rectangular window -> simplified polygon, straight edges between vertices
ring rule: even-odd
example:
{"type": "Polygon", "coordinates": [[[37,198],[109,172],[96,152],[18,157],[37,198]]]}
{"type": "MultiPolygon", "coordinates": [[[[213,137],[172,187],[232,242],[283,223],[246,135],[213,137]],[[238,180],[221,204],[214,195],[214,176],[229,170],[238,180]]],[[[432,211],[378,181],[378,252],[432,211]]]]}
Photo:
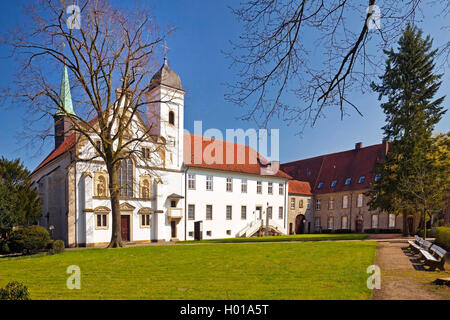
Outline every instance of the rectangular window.
{"type": "Polygon", "coordinates": [[[150,227],[150,223],[151,219],[150,218],[150,214],[141,214],[141,227],[150,227]]]}
{"type": "Polygon", "coordinates": [[[342,229],[348,229],[348,218],[347,216],[343,216],[342,219],[342,229]]]}
{"type": "Polygon", "coordinates": [[[283,219],[283,207],[279,207],[279,217],[278,215],[279,219],[283,219]]]}
{"type": "Polygon", "coordinates": [[[272,210],[273,212],[272,207],[268,207],[267,210],[268,219],[272,219],[272,210]]]}
{"type": "Polygon", "coordinates": [[[226,206],[226,220],[232,220],[232,206],[226,206]]]}
{"type": "Polygon", "coordinates": [[[241,206],[241,218],[242,220],[246,220],[247,216],[247,207],[245,206],[241,206]]]}
{"type": "Polygon", "coordinates": [[[107,229],[108,225],[108,218],[107,220],[108,215],[106,214],[97,214],[96,224],[96,228],[107,229]]]}
{"type": "Polygon", "coordinates": [[[283,184],[279,184],[279,195],[283,195],[284,193],[284,185],[283,184]]]}
{"type": "Polygon", "coordinates": [[[274,183],[270,182],[268,184],[268,194],[273,194],[273,184],[274,183]]]}
{"type": "Polygon", "coordinates": [[[373,215],[372,216],[372,227],[373,229],[378,228],[378,216],[379,215],[375,214],[373,215]]]}
{"type": "Polygon", "coordinates": [[[262,183],[261,181],[257,181],[257,194],[262,194],[262,183]]]}
{"type": "Polygon", "coordinates": [[[242,179],[241,182],[241,192],[243,193],[247,193],[247,179],[242,179]]]}
{"type": "Polygon", "coordinates": [[[334,218],[332,217],[328,217],[328,224],[327,226],[329,230],[333,230],[333,226],[334,218]]]}
{"type": "Polygon", "coordinates": [[[195,190],[196,184],[196,178],[195,174],[188,174],[188,189],[193,190],[195,190]]]}
{"type": "Polygon", "coordinates": [[[206,205],[206,220],[212,220],[212,209],[213,209],[212,205],[206,205]]]}
{"type": "Polygon", "coordinates": [[[145,159],[150,159],[150,149],[148,148],[141,148],[142,158],[145,159]]]}
{"type": "Polygon", "coordinates": [[[206,179],[206,190],[211,191],[213,190],[213,176],[207,176],[206,179]]]}
{"type": "Polygon", "coordinates": [[[299,199],[299,208],[303,208],[304,204],[304,202],[302,198],[300,201],[299,199]]]}
{"type": "Polygon", "coordinates": [[[395,228],[396,221],[396,217],[395,214],[389,214],[389,228],[395,228]]]}
{"type": "Polygon", "coordinates": [[[321,201],[322,200],[318,199],[316,201],[316,210],[319,211],[321,210],[321,201]]]}
{"type": "Polygon", "coordinates": [[[194,235],[194,233],[195,232],[192,231],[188,232],[188,236],[191,237],[195,236],[194,235]]]}
{"type": "Polygon", "coordinates": [[[290,205],[291,209],[295,209],[295,198],[291,198],[291,207],[290,205]]]}
{"type": "Polygon", "coordinates": [[[188,220],[195,220],[195,205],[191,204],[189,204],[188,207],[188,220]]]}
{"type": "Polygon", "coordinates": [[[318,217],[316,218],[315,219],[315,226],[316,228],[320,228],[321,224],[320,223],[320,218],[318,217]]]}
{"type": "Polygon", "coordinates": [[[226,181],[226,191],[228,192],[232,192],[232,178],[227,178],[226,181]]]}
{"type": "Polygon", "coordinates": [[[206,232],[207,236],[211,236],[212,234],[212,232],[210,231],[208,231],[206,232]]]}
{"type": "Polygon", "coordinates": [[[231,235],[231,230],[227,230],[226,233],[227,235],[231,235]]]}
{"type": "Polygon", "coordinates": [[[363,194],[358,194],[357,203],[357,207],[362,207],[363,205],[363,194]]]}
{"type": "Polygon", "coordinates": [[[329,210],[333,210],[334,208],[334,198],[330,198],[329,201],[329,210]]]}
{"type": "Polygon", "coordinates": [[[310,209],[311,207],[311,199],[307,199],[307,209],[310,209]]]}
{"type": "Polygon", "coordinates": [[[343,197],[342,206],[343,209],[347,209],[348,207],[348,195],[344,195],[343,197]]]}

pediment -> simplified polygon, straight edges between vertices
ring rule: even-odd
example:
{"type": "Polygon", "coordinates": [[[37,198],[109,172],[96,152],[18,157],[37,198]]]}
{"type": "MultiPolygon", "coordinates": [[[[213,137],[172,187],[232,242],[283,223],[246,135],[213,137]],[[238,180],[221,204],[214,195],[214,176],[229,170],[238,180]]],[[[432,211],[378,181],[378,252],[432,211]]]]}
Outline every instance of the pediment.
{"type": "Polygon", "coordinates": [[[135,207],[127,203],[122,203],[121,205],[120,203],[119,209],[122,211],[134,211],[135,207]]]}
{"type": "Polygon", "coordinates": [[[138,212],[138,214],[151,214],[153,213],[153,209],[146,207],[141,208],[138,212]]]}
{"type": "Polygon", "coordinates": [[[93,211],[96,213],[109,213],[111,211],[110,208],[103,206],[98,206],[100,207],[96,207],[93,211]]]}

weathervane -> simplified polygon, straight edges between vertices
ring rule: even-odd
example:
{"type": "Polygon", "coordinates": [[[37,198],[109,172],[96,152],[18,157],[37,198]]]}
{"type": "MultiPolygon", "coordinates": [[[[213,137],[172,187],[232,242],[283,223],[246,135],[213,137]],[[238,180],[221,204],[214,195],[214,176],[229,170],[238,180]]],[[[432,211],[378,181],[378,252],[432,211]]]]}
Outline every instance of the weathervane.
{"type": "Polygon", "coordinates": [[[164,53],[164,61],[167,62],[167,54],[169,49],[170,49],[166,44],[166,40],[164,40],[164,43],[162,47],[163,47],[164,53]]]}

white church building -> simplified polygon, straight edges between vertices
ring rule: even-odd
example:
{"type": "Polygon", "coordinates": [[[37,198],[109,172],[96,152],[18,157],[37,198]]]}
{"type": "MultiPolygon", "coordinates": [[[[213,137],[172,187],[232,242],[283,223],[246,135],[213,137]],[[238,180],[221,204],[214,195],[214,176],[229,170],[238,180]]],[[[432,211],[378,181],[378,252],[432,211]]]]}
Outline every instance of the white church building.
{"type": "MultiPolygon", "coordinates": [[[[131,122],[131,134],[144,126],[151,126],[153,138],[139,146],[144,155],[159,138],[167,141],[168,146],[163,153],[157,153],[156,167],[150,167],[138,157],[131,157],[121,163],[119,174],[119,184],[126,182],[126,187],[121,190],[120,204],[122,239],[132,243],[204,239],[252,236],[262,227],[266,232],[287,234],[287,223],[288,175],[277,168],[273,170],[251,147],[190,134],[184,131],[184,93],[179,76],[169,68],[167,60],[153,77],[149,97],[155,102],[148,108],[145,121],[138,117],[131,122]],[[210,161],[202,156],[212,144],[220,142],[223,146],[223,158],[232,151],[232,160],[225,163],[210,161]],[[244,151],[246,161],[236,161],[240,151],[244,151]],[[250,161],[251,155],[256,155],[257,162],[250,161]],[[163,103],[165,96],[171,96],[171,100],[163,103]]],[[[112,230],[112,217],[108,195],[108,176],[105,166],[100,157],[95,158],[95,150],[89,141],[72,132],[66,132],[67,116],[56,113],[55,118],[55,148],[32,173],[32,182],[41,194],[43,212],[40,224],[49,229],[54,239],[64,240],[67,246],[104,246],[110,242],[112,230]],[[82,156],[95,159],[87,161],[81,160],[82,156]],[[65,133],[61,136],[57,134],[59,130],[65,133]]],[[[73,112],[68,75],[65,68],[61,88],[61,100],[66,113],[73,112]]]]}

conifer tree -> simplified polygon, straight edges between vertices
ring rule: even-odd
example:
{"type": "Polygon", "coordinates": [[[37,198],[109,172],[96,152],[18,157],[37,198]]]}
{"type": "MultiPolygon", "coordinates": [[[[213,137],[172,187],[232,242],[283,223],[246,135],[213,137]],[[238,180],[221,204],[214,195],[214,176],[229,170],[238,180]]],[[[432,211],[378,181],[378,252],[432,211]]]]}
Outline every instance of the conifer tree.
{"type": "Polygon", "coordinates": [[[440,120],[446,111],[442,105],[445,97],[434,98],[441,84],[441,74],[436,74],[434,61],[437,51],[432,49],[432,41],[429,35],[423,38],[422,30],[408,24],[399,40],[397,52],[393,49],[384,52],[387,56],[385,72],[380,78],[381,84],[372,83],[373,90],[379,93],[379,99],[388,98],[381,106],[386,116],[386,123],[384,127],[384,138],[391,141],[390,148],[385,160],[376,167],[376,174],[381,175],[381,179],[375,183],[373,189],[369,192],[371,209],[380,209],[388,212],[403,213],[403,234],[408,235],[406,220],[408,215],[412,213],[421,213],[424,220],[428,210],[440,205],[445,193],[445,185],[441,184],[448,180],[445,176],[440,179],[430,179],[431,176],[437,175],[440,169],[436,164],[436,152],[440,152],[432,135],[434,127],[440,120]],[[423,200],[431,197],[435,192],[439,193],[434,202],[423,200]],[[419,175],[428,181],[418,181],[419,175]],[[425,183],[427,187],[418,191],[425,183]]]}

